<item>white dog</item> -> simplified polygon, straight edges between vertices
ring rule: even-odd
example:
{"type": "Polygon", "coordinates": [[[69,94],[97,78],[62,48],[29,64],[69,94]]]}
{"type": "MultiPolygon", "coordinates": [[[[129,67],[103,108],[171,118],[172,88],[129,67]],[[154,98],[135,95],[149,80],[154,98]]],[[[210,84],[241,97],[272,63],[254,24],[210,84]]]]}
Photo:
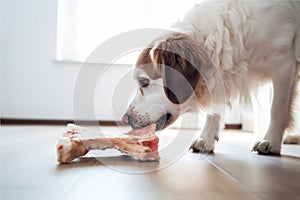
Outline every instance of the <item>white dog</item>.
{"type": "Polygon", "coordinates": [[[256,143],[252,149],[262,154],[280,154],[283,133],[291,124],[291,112],[300,61],[300,2],[276,1],[224,1],[222,2],[206,2],[196,6],[180,21],[172,27],[174,31],[167,33],[160,37],[143,50],[136,64],[135,77],[139,84],[140,89],[123,118],[124,122],[135,128],[145,126],[151,123],[157,123],[158,129],[163,129],[176,120],[178,116],[192,107],[195,109],[200,108],[207,111],[207,120],[200,137],[190,147],[195,151],[208,152],[212,151],[223,126],[224,104],[229,104],[235,98],[239,98],[242,103],[247,104],[250,100],[251,93],[264,83],[272,81],[274,90],[274,94],[271,112],[271,123],[263,140],[256,143]]]}

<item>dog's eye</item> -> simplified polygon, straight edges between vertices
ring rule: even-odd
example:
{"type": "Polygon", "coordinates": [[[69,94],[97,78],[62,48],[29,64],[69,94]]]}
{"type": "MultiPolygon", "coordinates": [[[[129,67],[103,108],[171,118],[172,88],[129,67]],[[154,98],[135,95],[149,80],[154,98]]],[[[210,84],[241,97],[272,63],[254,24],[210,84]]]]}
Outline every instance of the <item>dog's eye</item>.
{"type": "Polygon", "coordinates": [[[149,79],[142,79],[138,81],[140,82],[139,83],[141,87],[147,87],[149,84],[149,79]]]}

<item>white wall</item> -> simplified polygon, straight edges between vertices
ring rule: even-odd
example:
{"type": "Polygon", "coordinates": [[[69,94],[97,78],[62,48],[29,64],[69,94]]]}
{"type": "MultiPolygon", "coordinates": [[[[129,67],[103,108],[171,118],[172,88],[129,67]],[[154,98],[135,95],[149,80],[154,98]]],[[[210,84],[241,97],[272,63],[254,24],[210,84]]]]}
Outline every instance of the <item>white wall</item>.
{"type": "MultiPolygon", "coordinates": [[[[80,64],[70,63],[57,63],[55,60],[56,36],[56,0],[9,0],[7,1],[1,1],[0,7],[1,33],[1,55],[0,59],[1,73],[1,116],[5,118],[32,119],[73,119],[74,115],[73,108],[73,92],[75,85],[77,76],[80,70],[80,64]]],[[[119,97],[120,104],[113,101],[114,87],[119,87],[118,81],[132,68],[113,66],[104,77],[101,87],[97,86],[94,105],[97,119],[102,120],[119,120],[127,106],[128,98],[127,94],[132,92],[134,86],[132,81],[123,82],[124,97],[119,97]]],[[[229,123],[240,123],[239,118],[240,112],[236,116],[231,114],[227,116],[229,123]],[[231,120],[237,117],[238,121],[231,120]]],[[[76,114],[76,118],[90,119],[83,111],[76,114]]],[[[92,73],[95,66],[91,66],[92,73]]]]}
{"type": "MultiPolygon", "coordinates": [[[[46,119],[73,119],[73,91],[77,75],[80,69],[80,65],[72,63],[59,63],[55,62],[56,33],[56,0],[41,0],[31,1],[27,0],[19,1],[10,0],[0,2],[1,24],[1,89],[1,116],[5,118],[46,119]]],[[[99,108],[99,112],[96,116],[101,120],[111,120],[113,115],[110,109],[111,101],[111,88],[114,82],[108,78],[106,83],[107,87],[102,90],[103,95],[102,104],[99,108]]],[[[125,108],[119,107],[117,112],[121,115],[125,110],[125,108]]],[[[125,72],[131,68],[125,66],[120,72],[125,72]]],[[[114,73],[121,77],[123,73],[114,73]]],[[[128,82],[128,87],[132,87],[132,83],[128,82]]],[[[116,67],[114,70],[119,71],[116,67]]]]}
{"type": "MultiPolygon", "coordinates": [[[[1,11],[1,52],[1,116],[5,118],[32,119],[73,119],[74,115],[73,108],[73,92],[75,85],[77,76],[80,70],[80,64],[70,63],[57,63],[55,60],[56,36],[56,0],[9,0],[7,1],[1,1],[0,7],[1,11]]],[[[128,95],[134,88],[133,81],[124,76],[130,71],[131,67],[124,67],[113,66],[104,76],[101,83],[98,83],[95,93],[95,114],[98,120],[119,120],[126,109],[128,101],[128,95]],[[120,79],[128,81],[122,81],[121,95],[119,81],[120,79]],[[115,94],[119,95],[113,100],[115,94]],[[118,91],[114,92],[116,86],[118,91]]],[[[89,119],[84,110],[76,114],[76,118],[89,119]]],[[[94,65],[91,65],[91,75],[95,70],[94,65]]],[[[95,67],[105,67],[99,65],[95,67]]]]}
{"type": "MultiPolygon", "coordinates": [[[[44,119],[73,119],[73,91],[80,68],[80,64],[64,63],[55,63],[56,34],[56,0],[7,0],[5,1],[0,1],[0,20],[1,24],[0,33],[0,62],[1,72],[0,76],[1,98],[1,116],[5,118],[44,119]]],[[[131,92],[134,87],[132,81],[122,82],[122,87],[124,91],[124,98],[118,96],[118,100],[120,104],[113,103],[114,87],[119,87],[118,82],[131,68],[114,66],[107,73],[102,83],[101,92],[97,86],[95,101],[95,107],[97,111],[95,114],[99,120],[118,120],[127,107],[128,98],[126,95],[131,92]]],[[[232,123],[240,123],[240,112],[236,109],[237,116],[231,113],[227,118],[227,122],[232,123]]],[[[87,117],[82,112],[82,120],[87,117]]]]}

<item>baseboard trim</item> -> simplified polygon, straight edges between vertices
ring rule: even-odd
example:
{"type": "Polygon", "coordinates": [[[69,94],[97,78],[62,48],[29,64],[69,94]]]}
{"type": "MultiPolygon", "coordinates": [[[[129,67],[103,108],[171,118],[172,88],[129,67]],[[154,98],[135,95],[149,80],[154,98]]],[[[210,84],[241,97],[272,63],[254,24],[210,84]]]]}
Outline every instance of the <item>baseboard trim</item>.
{"type": "Polygon", "coordinates": [[[234,130],[241,130],[242,128],[242,124],[225,124],[225,129],[234,130]]]}
{"type": "MultiPolygon", "coordinates": [[[[111,126],[125,126],[124,122],[119,121],[99,120],[100,121],[84,120],[76,120],[76,122],[73,120],[63,120],[43,119],[15,119],[5,118],[1,118],[1,124],[4,125],[65,125],[69,123],[77,123],[81,125],[92,125],[111,126]]],[[[242,128],[242,124],[225,124],[225,129],[236,130],[241,130],[242,128]]]]}

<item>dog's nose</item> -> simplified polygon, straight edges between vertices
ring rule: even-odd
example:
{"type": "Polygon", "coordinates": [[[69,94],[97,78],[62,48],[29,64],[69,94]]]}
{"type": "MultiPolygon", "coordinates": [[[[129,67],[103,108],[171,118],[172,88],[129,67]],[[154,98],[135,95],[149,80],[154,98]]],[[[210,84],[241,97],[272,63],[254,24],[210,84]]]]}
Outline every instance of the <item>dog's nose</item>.
{"type": "Polygon", "coordinates": [[[125,114],[122,118],[122,122],[126,124],[129,124],[129,118],[127,114],[125,114]]]}

